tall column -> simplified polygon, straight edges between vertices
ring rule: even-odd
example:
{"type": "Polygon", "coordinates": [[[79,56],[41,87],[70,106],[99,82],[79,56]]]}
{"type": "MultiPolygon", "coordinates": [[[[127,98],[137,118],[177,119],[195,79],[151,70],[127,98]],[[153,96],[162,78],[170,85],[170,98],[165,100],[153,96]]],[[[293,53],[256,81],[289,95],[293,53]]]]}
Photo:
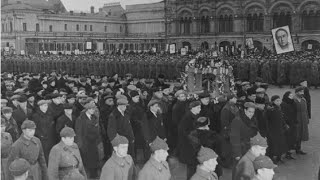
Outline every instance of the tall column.
{"type": "Polygon", "coordinates": [[[243,32],[244,30],[244,28],[243,17],[238,15],[235,15],[233,23],[233,32],[243,32]]]}
{"type": "Polygon", "coordinates": [[[210,31],[209,32],[211,33],[216,32],[215,28],[215,24],[214,19],[216,18],[211,18],[210,21],[210,31]]]}
{"type": "Polygon", "coordinates": [[[193,26],[192,30],[193,28],[192,32],[193,34],[197,34],[198,33],[197,26],[197,21],[198,20],[194,19],[192,21],[192,28],[193,26]]]}

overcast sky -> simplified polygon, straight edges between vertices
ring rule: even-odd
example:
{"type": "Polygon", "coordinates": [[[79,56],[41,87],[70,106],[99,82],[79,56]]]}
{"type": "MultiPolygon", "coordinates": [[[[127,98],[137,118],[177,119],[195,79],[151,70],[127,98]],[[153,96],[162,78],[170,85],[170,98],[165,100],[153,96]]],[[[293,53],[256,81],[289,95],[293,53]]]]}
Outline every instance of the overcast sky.
{"type": "Polygon", "coordinates": [[[139,4],[148,3],[160,2],[162,0],[61,0],[68,11],[72,10],[75,11],[90,11],[90,6],[94,6],[97,12],[99,10],[97,9],[101,7],[106,3],[117,2],[121,1],[120,2],[123,8],[125,8],[125,5],[139,4]]]}

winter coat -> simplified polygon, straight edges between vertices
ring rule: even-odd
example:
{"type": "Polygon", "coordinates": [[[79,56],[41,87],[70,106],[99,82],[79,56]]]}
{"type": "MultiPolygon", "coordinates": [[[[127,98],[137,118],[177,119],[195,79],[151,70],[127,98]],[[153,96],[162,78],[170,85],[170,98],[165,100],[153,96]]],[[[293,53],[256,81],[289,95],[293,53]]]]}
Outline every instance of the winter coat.
{"type": "Polygon", "coordinates": [[[98,168],[99,166],[99,156],[98,145],[101,141],[100,136],[100,131],[99,122],[97,118],[93,115],[92,115],[90,120],[85,111],[83,111],[78,118],[75,125],[76,141],[79,147],[85,168],[98,168]]]}
{"type": "Polygon", "coordinates": [[[51,149],[57,142],[58,135],[55,130],[56,126],[52,116],[48,113],[48,111],[45,113],[38,109],[34,115],[33,113],[32,120],[33,121],[34,121],[37,127],[36,129],[35,136],[39,138],[42,144],[46,162],[48,162],[49,154],[51,149]]]}
{"type": "Polygon", "coordinates": [[[239,161],[235,167],[233,168],[232,175],[232,180],[251,180],[251,178],[253,178],[255,174],[254,166],[253,165],[253,161],[254,161],[256,157],[253,155],[251,151],[248,151],[239,161]]]}
{"type": "Polygon", "coordinates": [[[170,180],[171,176],[170,169],[168,164],[166,161],[161,163],[157,161],[152,157],[150,157],[150,158],[139,173],[138,180],[170,180]]]}
{"type": "Polygon", "coordinates": [[[297,123],[298,121],[297,128],[297,139],[300,141],[305,141],[309,140],[309,132],[308,128],[309,120],[308,115],[307,102],[305,98],[303,98],[295,97],[294,100],[296,105],[297,113],[297,123]]]}
{"type": "Polygon", "coordinates": [[[297,114],[296,105],[293,99],[291,102],[288,102],[282,101],[281,107],[283,114],[284,119],[289,128],[286,132],[286,138],[289,150],[290,149],[294,149],[297,139],[297,124],[298,126],[297,118],[297,114]]]}
{"type": "Polygon", "coordinates": [[[143,125],[146,125],[144,124],[149,122],[147,121],[145,121],[146,115],[145,117],[145,112],[141,104],[139,103],[137,103],[131,102],[128,108],[128,111],[135,139],[135,148],[144,148],[145,146],[145,140],[143,134],[143,125]]]}
{"type": "Polygon", "coordinates": [[[280,156],[286,152],[287,152],[288,148],[285,133],[287,129],[288,129],[284,118],[283,117],[283,113],[280,107],[276,106],[277,105],[274,105],[267,107],[267,111],[268,127],[269,127],[267,135],[268,146],[268,150],[270,153],[271,157],[274,156],[280,156]]]}
{"type": "Polygon", "coordinates": [[[254,117],[251,119],[248,118],[242,110],[239,115],[232,120],[231,126],[230,141],[232,145],[233,155],[233,157],[240,157],[246,153],[251,146],[250,143],[250,138],[254,137],[257,134],[258,130],[256,123],[256,121],[254,117]]]}
{"type": "Polygon", "coordinates": [[[157,136],[161,138],[162,139],[166,139],[166,131],[164,125],[163,118],[161,114],[157,114],[157,117],[149,110],[146,115],[146,118],[144,118],[145,120],[143,124],[143,130],[145,139],[147,143],[148,144],[152,143],[153,140],[156,139],[157,136]]]}

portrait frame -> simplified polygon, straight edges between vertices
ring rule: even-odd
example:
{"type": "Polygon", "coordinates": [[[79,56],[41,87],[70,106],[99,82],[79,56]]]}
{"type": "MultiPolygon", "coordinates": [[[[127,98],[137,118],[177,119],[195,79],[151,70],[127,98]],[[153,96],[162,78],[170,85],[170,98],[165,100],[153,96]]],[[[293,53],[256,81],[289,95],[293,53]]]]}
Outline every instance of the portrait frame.
{"type": "Polygon", "coordinates": [[[290,52],[295,51],[294,45],[293,43],[291,34],[289,26],[287,25],[288,26],[284,26],[276,28],[275,28],[271,30],[273,38],[275,49],[277,54],[281,54],[290,52]],[[285,37],[281,39],[280,36],[281,34],[282,35],[285,37]]]}

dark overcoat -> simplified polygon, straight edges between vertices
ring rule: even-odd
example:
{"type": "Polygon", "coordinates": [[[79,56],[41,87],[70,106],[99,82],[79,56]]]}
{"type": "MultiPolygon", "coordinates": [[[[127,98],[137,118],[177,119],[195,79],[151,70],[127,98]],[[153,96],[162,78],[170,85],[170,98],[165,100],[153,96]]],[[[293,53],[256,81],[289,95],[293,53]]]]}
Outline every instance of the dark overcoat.
{"type": "Polygon", "coordinates": [[[52,116],[48,113],[48,111],[45,113],[38,109],[34,115],[33,113],[32,120],[33,121],[34,121],[37,127],[36,129],[35,136],[39,138],[42,144],[45,157],[47,164],[48,162],[49,154],[51,149],[57,142],[57,138],[58,136],[55,130],[56,125],[54,121],[52,116]]]}
{"type": "Polygon", "coordinates": [[[308,129],[309,119],[308,114],[307,103],[305,99],[306,98],[301,98],[295,97],[294,101],[295,101],[297,112],[297,139],[300,141],[305,141],[309,140],[309,133],[308,129]]]}
{"type": "Polygon", "coordinates": [[[138,148],[144,148],[145,146],[145,140],[143,134],[143,125],[146,121],[145,120],[145,112],[141,104],[139,103],[137,103],[131,102],[129,108],[128,106],[128,111],[135,139],[135,147],[138,148]]]}
{"type": "Polygon", "coordinates": [[[282,102],[281,107],[283,114],[284,119],[289,128],[286,132],[286,138],[289,150],[290,149],[294,149],[297,139],[297,123],[298,125],[297,118],[296,103],[292,100],[292,102],[282,102]]]}
{"type": "Polygon", "coordinates": [[[98,145],[100,142],[100,131],[99,122],[96,116],[92,115],[90,120],[89,118],[85,112],[84,110],[80,115],[76,121],[75,128],[76,137],[76,141],[79,147],[85,168],[98,168],[99,166],[99,156],[98,145]]]}
{"type": "Polygon", "coordinates": [[[147,144],[151,143],[157,136],[161,138],[161,139],[165,139],[166,137],[166,133],[164,125],[163,118],[161,114],[157,114],[157,117],[149,110],[146,115],[144,126],[143,130],[144,134],[147,144]]]}

